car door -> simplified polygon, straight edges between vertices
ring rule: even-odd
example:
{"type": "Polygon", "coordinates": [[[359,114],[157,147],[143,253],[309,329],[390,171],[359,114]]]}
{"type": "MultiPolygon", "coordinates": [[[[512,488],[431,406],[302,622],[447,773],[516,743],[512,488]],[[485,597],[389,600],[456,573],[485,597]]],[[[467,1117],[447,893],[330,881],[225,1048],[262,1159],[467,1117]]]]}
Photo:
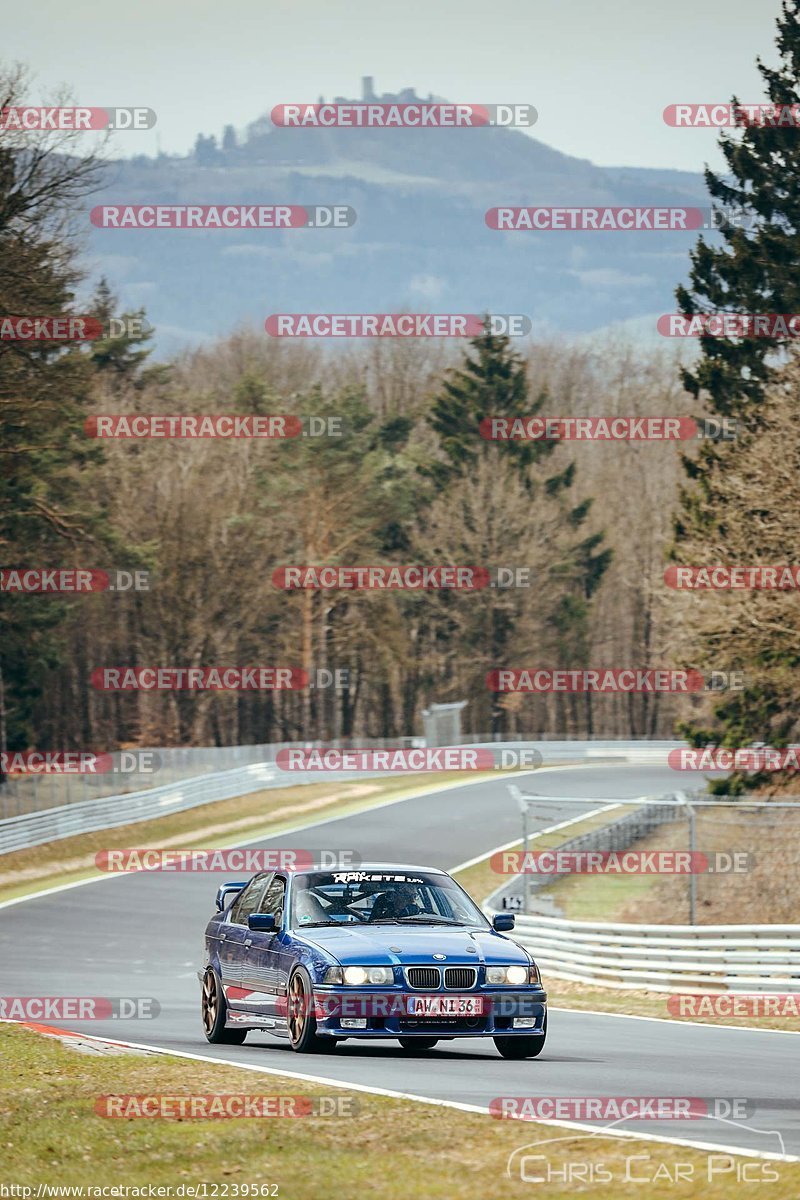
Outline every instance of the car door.
{"type": "Polygon", "coordinates": [[[221,926],[220,933],[219,958],[223,984],[228,1002],[236,1008],[248,1007],[243,1003],[246,992],[242,985],[242,977],[244,957],[251,935],[248,925],[248,918],[251,912],[257,911],[274,872],[266,872],[255,877],[240,894],[230,908],[226,922],[221,926]]]}
{"type": "Polygon", "coordinates": [[[274,1020],[278,1014],[277,1005],[278,996],[285,992],[285,981],[282,961],[283,955],[282,932],[287,885],[286,876],[275,872],[264,892],[257,911],[275,916],[275,931],[250,931],[244,945],[241,986],[247,994],[244,999],[249,1011],[258,1013],[274,1020]]]}

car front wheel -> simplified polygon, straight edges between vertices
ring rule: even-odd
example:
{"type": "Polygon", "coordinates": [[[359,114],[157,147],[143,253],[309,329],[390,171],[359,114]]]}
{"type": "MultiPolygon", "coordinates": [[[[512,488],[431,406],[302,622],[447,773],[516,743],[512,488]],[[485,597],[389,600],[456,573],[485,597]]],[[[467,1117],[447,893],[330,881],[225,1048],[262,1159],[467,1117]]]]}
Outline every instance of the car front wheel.
{"type": "Polygon", "coordinates": [[[243,1044],[247,1035],[247,1029],[229,1029],[225,1027],[227,1012],[227,1004],[223,989],[213,969],[209,968],[206,972],[203,981],[201,999],[201,1013],[204,1032],[208,1042],[215,1044],[243,1044]]]}
{"type": "Polygon", "coordinates": [[[293,1050],[299,1053],[324,1053],[335,1050],[336,1040],[330,1037],[320,1036],[317,1032],[317,1023],[313,1008],[313,994],[310,981],[304,972],[296,969],[289,980],[287,1003],[287,1019],[290,1042],[293,1050]]]}
{"type": "Polygon", "coordinates": [[[498,1052],[505,1058],[517,1060],[536,1057],[540,1055],[545,1045],[547,1029],[547,1017],[545,1016],[542,1035],[504,1037],[499,1035],[493,1039],[498,1052]]]}
{"type": "Polygon", "coordinates": [[[399,1038],[399,1044],[405,1050],[412,1053],[417,1052],[423,1052],[434,1048],[438,1043],[438,1038],[418,1038],[399,1038]]]}

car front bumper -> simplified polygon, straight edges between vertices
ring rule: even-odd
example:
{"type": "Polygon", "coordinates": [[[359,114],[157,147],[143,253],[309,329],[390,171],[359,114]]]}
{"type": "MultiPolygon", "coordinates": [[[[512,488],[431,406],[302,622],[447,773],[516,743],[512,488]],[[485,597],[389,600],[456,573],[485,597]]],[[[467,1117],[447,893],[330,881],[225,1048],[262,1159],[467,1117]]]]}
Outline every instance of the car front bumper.
{"type": "Polygon", "coordinates": [[[426,1016],[409,1014],[407,1003],[411,996],[453,996],[452,992],[419,992],[326,988],[315,988],[314,1007],[318,1034],[347,1038],[436,1037],[538,1036],[543,1034],[547,1007],[547,996],[543,989],[534,988],[475,991],[458,995],[482,998],[484,1011],[480,1015],[426,1016]],[[515,1021],[525,1020],[525,1026],[515,1026],[515,1021]]]}

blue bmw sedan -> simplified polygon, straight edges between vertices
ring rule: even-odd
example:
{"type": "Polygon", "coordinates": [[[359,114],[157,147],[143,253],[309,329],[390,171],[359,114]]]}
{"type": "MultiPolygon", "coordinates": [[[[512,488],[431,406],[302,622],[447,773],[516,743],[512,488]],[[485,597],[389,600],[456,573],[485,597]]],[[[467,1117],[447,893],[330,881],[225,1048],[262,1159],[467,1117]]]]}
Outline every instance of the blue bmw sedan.
{"type": "Polygon", "coordinates": [[[427,1051],[444,1039],[491,1037],[502,1057],[520,1059],[539,1056],[545,1044],[547,1025],[546,996],[536,964],[525,949],[506,936],[515,923],[512,914],[497,914],[491,924],[468,895],[447,873],[432,868],[378,863],[343,870],[316,868],[262,872],[249,880],[223,884],[217,895],[217,911],[206,928],[201,1007],[204,1034],[211,1043],[242,1043],[250,1029],[263,1030],[288,1040],[297,1052],[329,1052],[343,1039],[396,1039],[409,1052],[427,1051]]]}

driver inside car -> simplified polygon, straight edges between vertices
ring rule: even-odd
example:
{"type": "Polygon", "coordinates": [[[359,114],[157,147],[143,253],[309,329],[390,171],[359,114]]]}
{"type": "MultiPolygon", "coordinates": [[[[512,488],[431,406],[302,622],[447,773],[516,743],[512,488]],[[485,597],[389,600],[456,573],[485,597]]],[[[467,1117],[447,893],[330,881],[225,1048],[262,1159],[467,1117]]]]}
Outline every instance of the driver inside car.
{"type": "Polygon", "coordinates": [[[373,904],[370,916],[370,921],[396,918],[409,917],[422,913],[422,909],[417,901],[415,888],[409,885],[394,886],[390,889],[379,894],[373,904]]]}

